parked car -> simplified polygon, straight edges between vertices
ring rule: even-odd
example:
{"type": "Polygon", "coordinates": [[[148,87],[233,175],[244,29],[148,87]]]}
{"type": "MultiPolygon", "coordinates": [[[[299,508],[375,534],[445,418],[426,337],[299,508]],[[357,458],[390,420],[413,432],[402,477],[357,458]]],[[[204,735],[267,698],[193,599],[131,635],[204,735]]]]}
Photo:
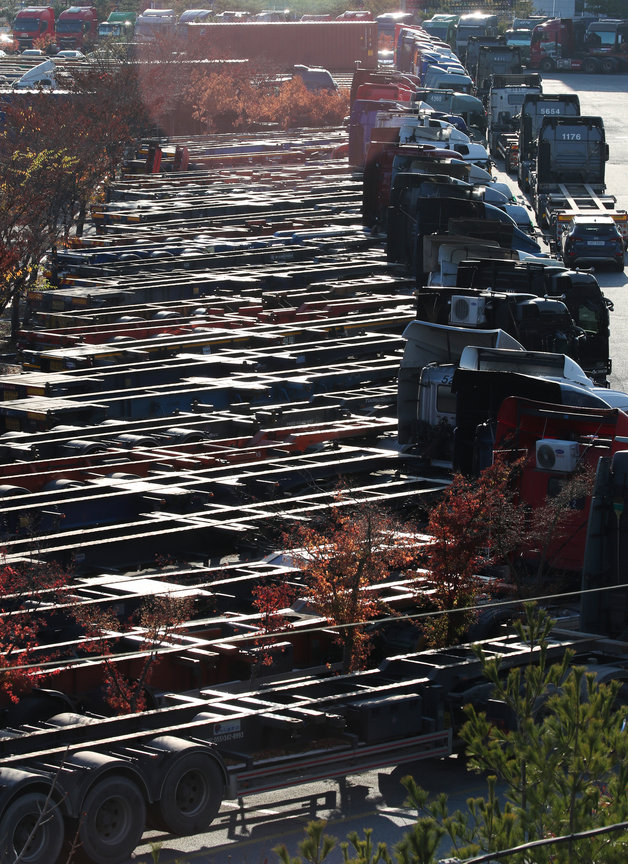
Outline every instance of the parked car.
{"type": "Polygon", "coordinates": [[[373,21],[373,14],[368,10],[347,10],[336,16],[336,20],[369,21],[373,21]]]}
{"type": "Polygon", "coordinates": [[[301,78],[306,88],[311,91],[324,90],[337,90],[338,86],[336,82],[329,71],[325,69],[297,64],[293,70],[293,76],[301,78]]]}
{"type": "Polygon", "coordinates": [[[609,215],[597,216],[575,216],[561,236],[561,246],[563,262],[569,268],[583,262],[595,263],[600,262],[606,262],[614,264],[620,273],[624,268],[624,244],[622,236],[613,218],[609,215]]]}
{"type": "Polygon", "coordinates": [[[63,49],[58,52],[55,56],[56,58],[77,59],[85,59],[86,55],[82,52],[78,50],[74,49],[63,49]]]}

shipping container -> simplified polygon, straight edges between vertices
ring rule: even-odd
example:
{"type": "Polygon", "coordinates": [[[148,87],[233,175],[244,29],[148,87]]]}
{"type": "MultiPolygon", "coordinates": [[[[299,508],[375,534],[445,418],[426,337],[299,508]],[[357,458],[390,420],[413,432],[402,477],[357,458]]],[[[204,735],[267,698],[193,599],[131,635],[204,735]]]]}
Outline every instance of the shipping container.
{"type": "Polygon", "coordinates": [[[187,38],[190,44],[208,56],[232,59],[267,60],[280,71],[289,71],[294,64],[319,66],[336,71],[353,69],[357,60],[364,67],[377,68],[377,23],[365,21],[301,21],[291,22],[192,23],[187,24],[187,38]]]}

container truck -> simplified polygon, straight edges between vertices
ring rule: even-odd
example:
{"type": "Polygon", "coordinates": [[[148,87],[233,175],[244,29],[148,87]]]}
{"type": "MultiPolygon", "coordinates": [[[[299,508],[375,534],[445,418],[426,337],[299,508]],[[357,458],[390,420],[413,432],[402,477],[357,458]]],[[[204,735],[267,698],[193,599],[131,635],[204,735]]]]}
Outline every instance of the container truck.
{"type": "Polygon", "coordinates": [[[190,22],[186,27],[186,38],[193,51],[200,56],[215,57],[218,51],[222,57],[232,59],[247,59],[259,63],[263,58],[281,71],[291,71],[295,64],[326,68],[333,72],[353,70],[358,62],[364,68],[376,69],[378,60],[377,23],[373,21],[345,21],[332,21],[205,23],[190,22]]]}
{"type": "Polygon", "coordinates": [[[527,94],[540,94],[542,90],[541,76],[536,73],[526,73],[528,74],[492,75],[489,81],[489,87],[487,99],[487,118],[489,147],[492,153],[497,153],[500,135],[503,147],[505,142],[516,143],[519,118],[522,104],[527,94]]]}
{"type": "Polygon", "coordinates": [[[491,86],[492,75],[514,75],[522,73],[521,53],[518,47],[504,45],[479,45],[477,60],[473,67],[468,66],[475,81],[477,98],[483,99],[487,97],[491,86]]]}

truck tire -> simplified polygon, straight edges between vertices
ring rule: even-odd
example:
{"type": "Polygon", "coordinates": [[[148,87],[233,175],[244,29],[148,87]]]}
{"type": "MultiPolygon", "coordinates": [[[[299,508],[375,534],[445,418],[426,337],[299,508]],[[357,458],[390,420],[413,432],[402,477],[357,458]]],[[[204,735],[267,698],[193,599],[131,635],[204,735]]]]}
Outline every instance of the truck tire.
{"type": "Polygon", "coordinates": [[[554,62],[551,58],[547,57],[540,62],[539,67],[541,71],[546,73],[554,71],[554,62]]]}
{"type": "Polygon", "coordinates": [[[94,864],[118,864],[128,858],[139,843],[145,828],[146,809],[144,798],[136,783],[126,777],[118,775],[111,775],[97,782],[85,797],[78,832],[83,851],[94,864]]]}
{"type": "Polygon", "coordinates": [[[28,847],[24,848],[28,839],[40,816],[46,807],[47,795],[42,792],[31,792],[23,795],[10,804],[0,821],[0,861],[4,864],[12,864],[19,858],[21,864],[48,864],[55,861],[59,855],[64,841],[64,821],[59,808],[52,799],[48,803],[45,818],[38,827],[28,847]]]}
{"type": "Polygon", "coordinates": [[[616,64],[612,58],[606,58],[601,61],[600,66],[600,71],[604,74],[612,74],[617,71],[616,64]]]}
{"type": "Polygon", "coordinates": [[[594,74],[598,72],[598,62],[593,58],[588,58],[584,60],[582,67],[583,71],[587,74],[594,74]]]}
{"type": "Polygon", "coordinates": [[[214,759],[206,754],[195,752],[183,754],[176,760],[167,773],[162,789],[162,795],[158,805],[158,818],[161,825],[173,834],[182,835],[198,833],[207,829],[219,811],[222,801],[224,786],[222,771],[214,759]]]}

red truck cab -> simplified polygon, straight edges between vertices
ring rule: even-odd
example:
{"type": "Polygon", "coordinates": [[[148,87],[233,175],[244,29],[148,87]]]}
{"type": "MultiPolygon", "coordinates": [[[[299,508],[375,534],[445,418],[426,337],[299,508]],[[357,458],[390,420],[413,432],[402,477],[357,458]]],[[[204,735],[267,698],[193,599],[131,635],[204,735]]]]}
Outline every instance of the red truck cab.
{"type": "Polygon", "coordinates": [[[96,8],[92,6],[72,6],[62,11],[57,22],[57,43],[61,49],[81,49],[90,46],[96,42],[98,27],[98,16],[96,8]]]}
{"type": "Polygon", "coordinates": [[[558,70],[582,71],[589,74],[622,72],[628,68],[628,20],[604,19],[597,21],[583,19],[555,18],[534,27],[531,38],[529,67],[547,72],[558,70]]]}
{"type": "Polygon", "coordinates": [[[54,9],[50,6],[33,6],[23,8],[18,11],[12,25],[12,35],[20,50],[32,48],[35,41],[48,36],[52,42],[56,39],[54,9]]]}

